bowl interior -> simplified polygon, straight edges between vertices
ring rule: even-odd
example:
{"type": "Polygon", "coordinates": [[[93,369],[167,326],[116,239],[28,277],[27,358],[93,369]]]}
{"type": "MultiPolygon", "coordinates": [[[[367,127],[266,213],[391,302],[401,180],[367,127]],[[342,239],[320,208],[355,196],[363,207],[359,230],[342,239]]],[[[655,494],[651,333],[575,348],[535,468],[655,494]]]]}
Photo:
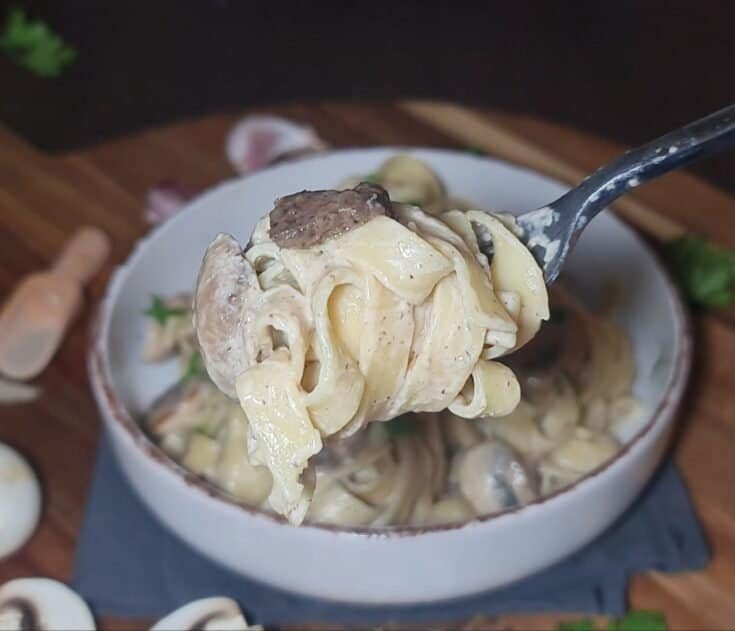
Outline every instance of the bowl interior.
{"type": "MultiPolygon", "coordinates": [[[[218,232],[229,232],[245,244],[257,220],[271,209],[274,198],[303,189],[330,188],[347,176],[373,172],[382,161],[403,148],[383,148],[339,151],[274,167],[244,178],[225,183],[198,197],[182,212],[144,238],[111,283],[103,316],[100,342],[107,347],[105,370],[114,389],[133,417],[138,416],[154,398],[178,378],[178,367],[172,362],[147,366],[139,359],[146,325],[143,313],[153,296],[192,290],[204,250],[218,232]]],[[[680,301],[651,252],[631,230],[609,213],[603,213],[587,228],[571,256],[567,271],[571,283],[585,302],[599,301],[602,286],[611,281],[621,286],[626,294],[619,320],[632,338],[636,365],[635,393],[647,410],[620,429],[622,440],[629,440],[650,419],[650,414],[660,403],[672,378],[675,357],[681,350],[683,332],[680,301]]],[[[522,211],[539,207],[561,195],[566,186],[527,170],[494,160],[457,152],[423,149],[409,152],[426,161],[439,173],[450,193],[474,201],[479,208],[509,211],[522,211]]]]}

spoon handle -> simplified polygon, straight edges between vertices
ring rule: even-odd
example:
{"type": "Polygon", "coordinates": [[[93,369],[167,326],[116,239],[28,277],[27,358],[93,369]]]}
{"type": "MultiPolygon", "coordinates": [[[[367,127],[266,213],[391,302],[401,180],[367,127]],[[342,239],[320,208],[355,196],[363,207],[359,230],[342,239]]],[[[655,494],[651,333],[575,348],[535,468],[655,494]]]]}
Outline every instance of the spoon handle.
{"type": "Polygon", "coordinates": [[[730,105],[699,120],[666,134],[655,140],[628,151],[614,161],[602,167],[550,205],[563,216],[568,212],[575,212],[574,233],[579,232],[592,218],[616,199],[636,186],[670,171],[735,145],[735,105],[730,105]]]}

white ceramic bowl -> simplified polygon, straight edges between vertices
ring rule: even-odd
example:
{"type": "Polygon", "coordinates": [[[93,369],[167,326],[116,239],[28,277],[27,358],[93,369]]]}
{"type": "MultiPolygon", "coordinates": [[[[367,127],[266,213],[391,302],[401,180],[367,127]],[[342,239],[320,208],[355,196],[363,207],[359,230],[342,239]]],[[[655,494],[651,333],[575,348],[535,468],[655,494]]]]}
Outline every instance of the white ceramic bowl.
{"type": "MultiPolygon", "coordinates": [[[[372,172],[385,158],[405,148],[380,148],[339,151],[278,166],[215,187],[141,241],[110,283],[101,308],[89,359],[93,388],[123,472],[145,503],[166,526],[196,549],[229,568],[287,590],[329,599],[368,603],[407,603],[459,597],[510,583],[550,565],[592,541],[628,507],[650,477],[664,451],[689,369],[691,345],[686,319],[679,297],[652,253],[630,229],[607,212],[595,220],[581,238],[568,264],[569,274],[585,299],[594,300],[603,281],[618,281],[625,287],[628,296],[620,320],[633,339],[637,372],[634,390],[648,411],[624,430],[626,446],[613,460],[574,485],[523,507],[454,527],[398,528],[382,531],[312,526],[294,527],[269,514],[240,506],[177,466],[143,434],[134,420],[178,375],[175,365],[144,365],[139,359],[145,324],[142,314],[152,295],[191,290],[205,247],[218,232],[229,232],[245,243],[257,219],[269,211],[275,197],[303,189],[330,188],[346,176],[372,172]]],[[[545,177],[504,163],[459,152],[417,149],[410,152],[429,163],[441,176],[451,192],[477,202],[478,207],[514,211],[532,209],[556,198],[566,187],[545,177]]]]}

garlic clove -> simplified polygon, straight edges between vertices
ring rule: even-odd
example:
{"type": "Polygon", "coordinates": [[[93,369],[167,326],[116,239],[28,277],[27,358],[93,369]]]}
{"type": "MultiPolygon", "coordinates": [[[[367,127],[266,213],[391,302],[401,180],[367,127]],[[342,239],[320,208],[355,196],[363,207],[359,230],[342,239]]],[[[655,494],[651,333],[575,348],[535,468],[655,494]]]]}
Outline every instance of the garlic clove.
{"type": "Polygon", "coordinates": [[[0,558],[10,555],[22,547],[34,532],[39,520],[41,505],[41,492],[38,478],[29,464],[18,452],[6,444],[0,443],[0,558]]]}
{"type": "Polygon", "coordinates": [[[150,631],[192,631],[196,630],[211,631],[263,631],[261,626],[249,626],[238,605],[234,600],[223,597],[212,597],[193,601],[167,615],[152,627],[150,631]]]}
{"type": "Polygon", "coordinates": [[[311,127],[300,125],[289,120],[272,116],[252,115],[242,118],[231,130],[226,141],[226,154],[234,170],[242,174],[261,168],[286,157],[320,151],[326,148],[326,144],[311,127]]]}
{"type": "Polygon", "coordinates": [[[146,199],[144,217],[149,224],[154,225],[161,223],[179,212],[185,203],[197,194],[196,190],[180,182],[173,180],[163,180],[149,189],[146,195],[146,199]]]}
{"type": "Polygon", "coordinates": [[[73,629],[80,631],[94,631],[96,627],[93,616],[85,602],[72,590],[62,583],[51,579],[41,578],[23,578],[10,581],[0,587],[0,629],[7,631],[31,629],[42,631],[51,631],[73,629]]]}

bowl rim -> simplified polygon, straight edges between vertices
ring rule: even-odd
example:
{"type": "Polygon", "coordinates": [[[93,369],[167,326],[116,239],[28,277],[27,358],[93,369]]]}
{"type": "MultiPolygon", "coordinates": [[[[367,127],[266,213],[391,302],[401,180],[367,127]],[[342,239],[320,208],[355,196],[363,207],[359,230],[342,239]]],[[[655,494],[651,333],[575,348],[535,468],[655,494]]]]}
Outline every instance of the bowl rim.
{"type": "Polygon", "coordinates": [[[137,448],[156,465],[173,474],[197,494],[222,503],[251,517],[264,518],[277,526],[372,537],[410,537],[424,534],[458,530],[482,524],[495,523],[532,511],[558,498],[570,496],[576,489],[593,483],[601,474],[616,467],[661,422],[673,414],[683,395],[691,367],[693,342],[691,323],[678,288],[657,254],[633,227],[613,212],[613,217],[646,252],[663,280],[673,306],[675,337],[681,343],[669,381],[656,408],[650,412],[648,420],[613,457],[575,481],[528,503],[461,522],[433,525],[398,525],[376,528],[364,526],[350,527],[316,523],[304,523],[296,527],[283,516],[269,510],[243,504],[205,479],[191,472],[174,460],[146,434],[117,393],[110,374],[107,349],[105,343],[107,327],[114,311],[111,301],[114,290],[136,258],[167,224],[179,220],[201,201],[262,173],[291,168],[299,163],[337,154],[389,151],[442,153],[509,167],[569,188],[567,184],[530,168],[488,156],[469,154],[460,150],[417,146],[380,146],[337,149],[270,166],[248,175],[225,180],[207,189],[188,202],[177,215],[155,227],[136,241],[128,256],[114,271],[97,306],[92,322],[87,357],[87,369],[95,398],[105,420],[112,420],[122,428],[137,448]]]}

